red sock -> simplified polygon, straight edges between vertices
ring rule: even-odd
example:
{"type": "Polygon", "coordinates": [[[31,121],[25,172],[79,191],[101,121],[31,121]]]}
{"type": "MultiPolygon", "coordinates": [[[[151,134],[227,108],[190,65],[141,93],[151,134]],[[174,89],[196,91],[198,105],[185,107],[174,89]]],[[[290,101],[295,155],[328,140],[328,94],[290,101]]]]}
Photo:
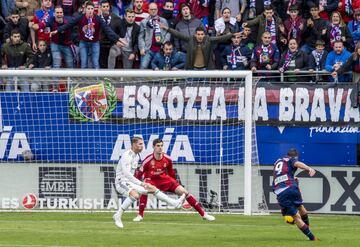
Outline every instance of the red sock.
{"type": "Polygon", "coordinates": [[[147,204],[147,202],[148,196],[146,195],[142,195],[140,196],[139,205],[139,216],[140,214],[143,218],[144,216],[144,211],[147,204]]]}
{"type": "Polygon", "coordinates": [[[187,202],[202,216],[204,216],[205,212],[204,210],[198,202],[194,197],[193,195],[189,194],[188,194],[186,198],[187,202]]]}

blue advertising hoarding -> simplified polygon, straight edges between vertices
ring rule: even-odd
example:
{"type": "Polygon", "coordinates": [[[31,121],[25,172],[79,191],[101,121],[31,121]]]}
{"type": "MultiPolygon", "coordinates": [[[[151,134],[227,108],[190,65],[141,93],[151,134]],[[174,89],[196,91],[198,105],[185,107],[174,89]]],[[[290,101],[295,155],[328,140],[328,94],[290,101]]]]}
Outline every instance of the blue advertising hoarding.
{"type": "MultiPolygon", "coordinates": [[[[69,114],[69,102],[72,94],[64,93],[0,93],[1,115],[0,161],[22,160],[20,153],[28,148],[33,152],[37,162],[92,163],[113,163],[117,161],[123,150],[129,147],[130,138],[135,135],[143,135],[147,151],[142,156],[151,151],[151,141],[157,137],[164,139],[167,153],[171,155],[175,162],[203,164],[242,164],[243,130],[239,123],[241,107],[239,107],[241,96],[240,90],[233,90],[239,98],[229,99],[231,93],[219,88],[217,105],[207,102],[204,108],[199,100],[195,102],[186,115],[186,106],[179,111],[179,100],[173,105],[168,105],[169,95],[164,105],[150,103],[148,110],[145,103],[139,108],[140,99],[136,97],[135,103],[131,104],[131,93],[118,95],[111,116],[105,121],[80,121],[69,114]],[[191,109],[197,111],[196,116],[192,121],[191,109]],[[222,146],[223,156],[219,155],[222,146]],[[221,126],[219,118],[224,120],[221,126]],[[222,107],[222,97],[225,103],[222,107]],[[155,119],[150,119],[153,113],[155,119]]],[[[263,104],[256,105],[254,111],[262,112],[257,120],[258,124],[256,130],[260,164],[268,165],[284,154],[289,147],[297,147],[300,151],[300,159],[309,164],[318,165],[353,166],[357,165],[357,147],[360,142],[360,132],[356,118],[356,111],[350,114],[350,121],[346,122],[346,105],[345,101],[338,110],[340,120],[336,124],[336,107],[331,108],[328,103],[317,99],[317,107],[309,107],[308,117],[301,107],[294,107],[294,114],[289,118],[289,114],[280,110],[288,111],[281,101],[273,103],[266,95],[266,111],[262,110],[263,104]],[[304,123],[300,125],[289,125],[295,118],[297,109],[304,123]],[[326,117],[324,122],[321,114],[322,103],[325,107],[326,117]],[[321,122],[328,123],[334,115],[334,124],[321,126],[321,122]],[[281,115],[288,120],[283,122],[278,121],[281,115]],[[314,113],[315,121],[311,121],[314,113]]],[[[215,103],[216,92],[209,94],[212,98],[215,103]]],[[[97,114],[104,115],[100,108],[97,114]]],[[[81,99],[75,103],[81,105],[81,99]]]]}

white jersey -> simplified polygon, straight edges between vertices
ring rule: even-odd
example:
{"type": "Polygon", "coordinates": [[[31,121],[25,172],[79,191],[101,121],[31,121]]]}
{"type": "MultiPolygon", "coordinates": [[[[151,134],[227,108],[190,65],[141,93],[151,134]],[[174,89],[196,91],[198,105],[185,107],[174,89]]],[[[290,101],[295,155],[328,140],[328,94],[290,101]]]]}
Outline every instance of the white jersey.
{"type": "Polygon", "coordinates": [[[137,168],[139,167],[139,163],[138,163],[140,158],[139,155],[134,152],[130,149],[126,151],[125,151],[122,156],[118,163],[116,170],[116,181],[127,182],[131,182],[138,185],[141,185],[141,181],[134,177],[134,173],[137,168]]]}

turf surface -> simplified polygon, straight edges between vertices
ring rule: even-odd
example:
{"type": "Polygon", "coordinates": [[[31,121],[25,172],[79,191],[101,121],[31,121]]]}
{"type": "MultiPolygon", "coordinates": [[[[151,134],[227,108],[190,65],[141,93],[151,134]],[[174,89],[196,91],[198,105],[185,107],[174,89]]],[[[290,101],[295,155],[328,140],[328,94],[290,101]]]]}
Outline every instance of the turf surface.
{"type": "Polygon", "coordinates": [[[136,213],[126,213],[123,217],[124,229],[117,229],[113,222],[111,213],[55,213],[33,212],[29,213],[15,212],[10,213],[0,212],[0,246],[29,247],[56,246],[144,246],[168,247],[177,246],[189,246],[193,247],[204,246],[252,246],[256,247],[321,246],[329,247],[333,246],[360,247],[360,216],[338,216],[310,215],[311,230],[322,240],[318,242],[307,241],[305,236],[293,225],[287,225],[279,214],[267,216],[219,215],[215,215],[217,219],[213,222],[207,222],[203,220],[196,214],[156,214],[148,213],[143,221],[139,223],[131,222],[136,213]]]}

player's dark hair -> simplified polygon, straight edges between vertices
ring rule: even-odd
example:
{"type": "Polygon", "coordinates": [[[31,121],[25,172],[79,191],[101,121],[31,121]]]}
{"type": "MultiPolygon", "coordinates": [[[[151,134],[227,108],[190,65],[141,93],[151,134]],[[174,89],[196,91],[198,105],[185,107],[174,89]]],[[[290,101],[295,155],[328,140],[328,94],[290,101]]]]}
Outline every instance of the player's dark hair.
{"type": "Polygon", "coordinates": [[[165,41],[167,42],[163,43],[162,47],[165,47],[165,45],[168,46],[172,46],[174,45],[170,42],[172,41],[165,41]]]}
{"type": "Polygon", "coordinates": [[[231,11],[229,7],[225,7],[222,11],[222,13],[223,15],[225,10],[229,10],[231,14],[231,11]]]}
{"type": "Polygon", "coordinates": [[[100,3],[100,5],[107,3],[111,6],[110,1],[111,0],[101,0],[100,3]]]}
{"type": "Polygon", "coordinates": [[[95,5],[92,1],[88,1],[85,3],[85,7],[91,6],[95,8],[95,5]]]}
{"type": "Polygon", "coordinates": [[[265,5],[264,7],[264,11],[267,11],[265,10],[270,11],[268,10],[273,10],[273,6],[271,5],[265,5]]]}
{"type": "Polygon", "coordinates": [[[132,138],[131,141],[131,145],[136,144],[139,140],[143,140],[143,138],[138,136],[136,136],[132,138]]]}
{"type": "Polygon", "coordinates": [[[164,7],[166,4],[167,3],[171,3],[174,7],[174,3],[173,0],[165,0],[163,4],[164,7]]]}
{"type": "Polygon", "coordinates": [[[12,30],[10,36],[14,35],[15,34],[20,34],[20,33],[19,29],[16,28],[12,30]]]}
{"type": "Polygon", "coordinates": [[[20,15],[20,12],[18,8],[14,8],[11,12],[11,15],[20,15]]]}
{"type": "Polygon", "coordinates": [[[130,14],[135,13],[133,9],[129,8],[128,7],[125,11],[125,15],[129,14],[130,12],[130,14]]]}
{"type": "Polygon", "coordinates": [[[196,32],[200,31],[205,32],[205,31],[204,27],[200,26],[199,26],[195,29],[195,33],[196,32]]]}
{"type": "Polygon", "coordinates": [[[290,157],[297,157],[298,156],[298,152],[297,149],[293,148],[292,148],[288,150],[287,155],[290,157]]]}
{"type": "Polygon", "coordinates": [[[153,143],[153,147],[157,146],[156,145],[156,144],[161,143],[163,143],[162,139],[158,138],[154,140],[153,143]]]}

